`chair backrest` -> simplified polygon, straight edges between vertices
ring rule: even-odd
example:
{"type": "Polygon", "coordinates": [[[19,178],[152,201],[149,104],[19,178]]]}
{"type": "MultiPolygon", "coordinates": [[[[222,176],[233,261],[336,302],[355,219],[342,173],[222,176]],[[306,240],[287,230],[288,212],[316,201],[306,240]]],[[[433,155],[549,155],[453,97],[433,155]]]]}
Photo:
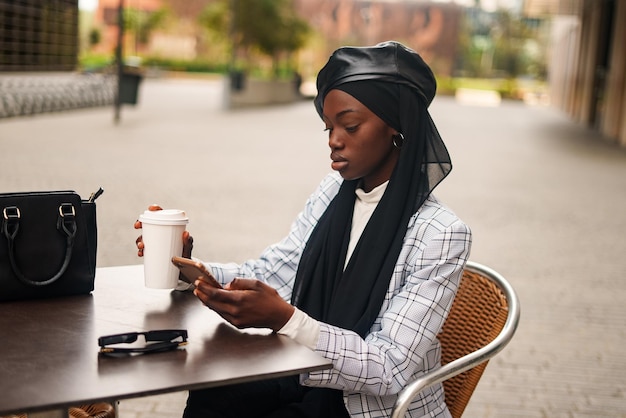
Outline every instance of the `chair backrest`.
{"type": "Polygon", "coordinates": [[[415,396],[433,384],[440,383],[444,384],[445,401],[453,417],[460,418],[484,370],[487,361],[501,351],[512,339],[519,323],[520,315],[520,305],[516,292],[503,276],[486,266],[469,261],[462,276],[460,286],[448,317],[439,335],[442,346],[442,366],[423,374],[405,386],[399,393],[390,417],[395,418],[403,417],[415,396]]]}
{"type": "Polygon", "coordinates": [[[105,402],[100,402],[98,403],[78,406],[69,408],[68,412],[69,418],[114,418],[117,416],[115,408],[112,404],[105,402]]]}
{"type": "MultiPolygon", "coordinates": [[[[70,407],[68,410],[68,418],[115,418],[117,415],[115,407],[112,404],[104,402],[99,402],[99,403],[70,407]]],[[[20,413],[1,417],[0,418],[29,418],[28,414],[24,413],[20,413]]]]}
{"type": "MultiPolygon", "coordinates": [[[[494,281],[489,271],[474,263],[469,262],[464,271],[459,288],[448,317],[439,336],[442,347],[442,366],[479,349],[495,339],[503,329],[509,313],[509,307],[507,298],[501,287],[494,281]]],[[[468,403],[470,398],[488,363],[488,359],[469,370],[443,381],[446,403],[453,417],[457,418],[461,416],[468,403]]]]}

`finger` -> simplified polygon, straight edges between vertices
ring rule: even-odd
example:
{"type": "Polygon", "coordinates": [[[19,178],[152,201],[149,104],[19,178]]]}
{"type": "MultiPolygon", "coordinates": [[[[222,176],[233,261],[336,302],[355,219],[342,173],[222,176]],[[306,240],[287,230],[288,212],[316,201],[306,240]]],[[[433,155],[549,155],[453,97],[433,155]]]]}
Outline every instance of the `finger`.
{"type": "Polygon", "coordinates": [[[136,244],[138,251],[137,253],[139,257],[143,257],[143,256],[145,245],[142,239],[142,238],[141,234],[136,240],[136,244]]]}
{"type": "Polygon", "coordinates": [[[141,229],[142,227],[142,222],[138,220],[136,220],[134,224],[134,228],[137,229],[141,229]]]}
{"type": "Polygon", "coordinates": [[[234,278],[229,284],[229,290],[257,290],[261,282],[259,280],[246,278],[234,278]]]}
{"type": "Polygon", "coordinates": [[[193,237],[190,235],[188,231],[184,231],[182,239],[183,239],[183,251],[182,256],[186,258],[191,258],[192,251],[193,249],[193,237]]]}
{"type": "Polygon", "coordinates": [[[194,283],[195,286],[194,295],[200,299],[202,303],[217,312],[222,312],[229,309],[227,308],[234,303],[231,296],[230,292],[218,289],[208,284],[203,280],[196,280],[194,283]]]}
{"type": "MultiPolygon", "coordinates": [[[[204,288],[200,289],[196,288],[194,294],[209,308],[218,314],[227,321],[238,328],[245,328],[251,326],[253,322],[247,313],[249,309],[242,308],[242,297],[244,292],[233,292],[225,290],[216,289],[209,286],[209,289],[204,288]]],[[[202,287],[202,282],[197,284],[202,287]]]]}
{"type": "Polygon", "coordinates": [[[163,210],[162,207],[157,204],[153,204],[148,207],[149,212],[150,211],[156,211],[163,210]]]}

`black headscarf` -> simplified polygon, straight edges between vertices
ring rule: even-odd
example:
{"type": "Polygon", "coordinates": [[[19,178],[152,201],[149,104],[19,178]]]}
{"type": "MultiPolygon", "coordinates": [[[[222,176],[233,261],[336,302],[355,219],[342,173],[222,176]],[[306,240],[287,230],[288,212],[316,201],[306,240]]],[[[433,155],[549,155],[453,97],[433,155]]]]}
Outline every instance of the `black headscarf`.
{"type": "Polygon", "coordinates": [[[317,76],[318,95],[315,100],[315,108],[322,117],[324,99],[331,89],[341,89],[356,98],[391,127],[403,134],[404,138],[398,161],[385,192],[365,228],[344,271],[355,200],[355,190],[360,180],[343,181],[339,191],[316,226],[303,252],[296,277],[292,303],[313,317],[324,322],[354,331],[363,337],[367,334],[379,312],[401,249],[409,220],[436,186],[451,171],[451,160],[427,109],[435,95],[436,82],[432,72],[417,53],[397,42],[387,42],[371,47],[346,47],[336,50],[317,76]]]}

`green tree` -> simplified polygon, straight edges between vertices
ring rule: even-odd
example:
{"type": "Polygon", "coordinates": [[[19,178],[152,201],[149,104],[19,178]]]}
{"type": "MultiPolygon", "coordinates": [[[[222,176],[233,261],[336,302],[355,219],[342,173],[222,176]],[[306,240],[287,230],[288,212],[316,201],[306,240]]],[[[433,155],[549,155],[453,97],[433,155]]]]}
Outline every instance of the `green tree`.
{"type": "Polygon", "coordinates": [[[163,27],[169,15],[169,11],[165,8],[161,8],[155,11],[148,11],[131,8],[126,8],[124,11],[124,26],[126,30],[135,34],[135,49],[138,49],[138,46],[147,44],[153,31],[158,28],[163,27]]]}
{"type": "Polygon", "coordinates": [[[90,48],[94,46],[99,44],[101,41],[101,33],[100,29],[96,28],[91,28],[89,32],[88,37],[89,46],[90,48]]]}
{"type": "Polygon", "coordinates": [[[223,39],[228,39],[231,44],[233,61],[242,55],[248,67],[250,63],[251,55],[258,53],[271,58],[276,72],[279,67],[280,59],[283,54],[288,55],[303,47],[310,32],[310,26],[302,19],[297,16],[292,0],[218,0],[206,7],[200,16],[200,23],[216,36],[223,39]]]}
{"type": "Polygon", "coordinates": [[[542,23],[538,20],[522,19],[521,17],[512,15],[509,11],[504,10],[500,10],[495,13],[495,24],[492,28],[490,33],[494,47],[493,50],[493,68],[508,75],[511,78],[537,73],[533,68],[541,67],[541,54],[531,54],[532,45],[538,45],[538,29],[542,23]]]}
{"type": "Polygon", "coordinates": [[[475,8],[469,10],[464,19],[464,36],[460,37],[461,51],[458,69],[470,76],[480,77],[503,76],[507,78],[514,78],[525,75],[532,75],[540,77],[545,74],[545,58],[542,52],[542,43],[540,37],[543,22],[538,19],[524,19],[504,9],[491,13],[475,8]]]}

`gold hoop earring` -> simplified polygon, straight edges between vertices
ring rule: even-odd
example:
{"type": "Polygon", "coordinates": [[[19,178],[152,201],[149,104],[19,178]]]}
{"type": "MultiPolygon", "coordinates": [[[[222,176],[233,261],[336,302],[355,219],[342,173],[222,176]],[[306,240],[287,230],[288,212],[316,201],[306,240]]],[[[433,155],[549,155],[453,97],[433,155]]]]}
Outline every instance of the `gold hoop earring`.
{"type": "Polygon", "coordinates": [[[401,149],[404,143],[405,138],[402,133],[398,133],[398,134],[392,136],[392,142],[395,147],[399,149],[401,149]]]}

